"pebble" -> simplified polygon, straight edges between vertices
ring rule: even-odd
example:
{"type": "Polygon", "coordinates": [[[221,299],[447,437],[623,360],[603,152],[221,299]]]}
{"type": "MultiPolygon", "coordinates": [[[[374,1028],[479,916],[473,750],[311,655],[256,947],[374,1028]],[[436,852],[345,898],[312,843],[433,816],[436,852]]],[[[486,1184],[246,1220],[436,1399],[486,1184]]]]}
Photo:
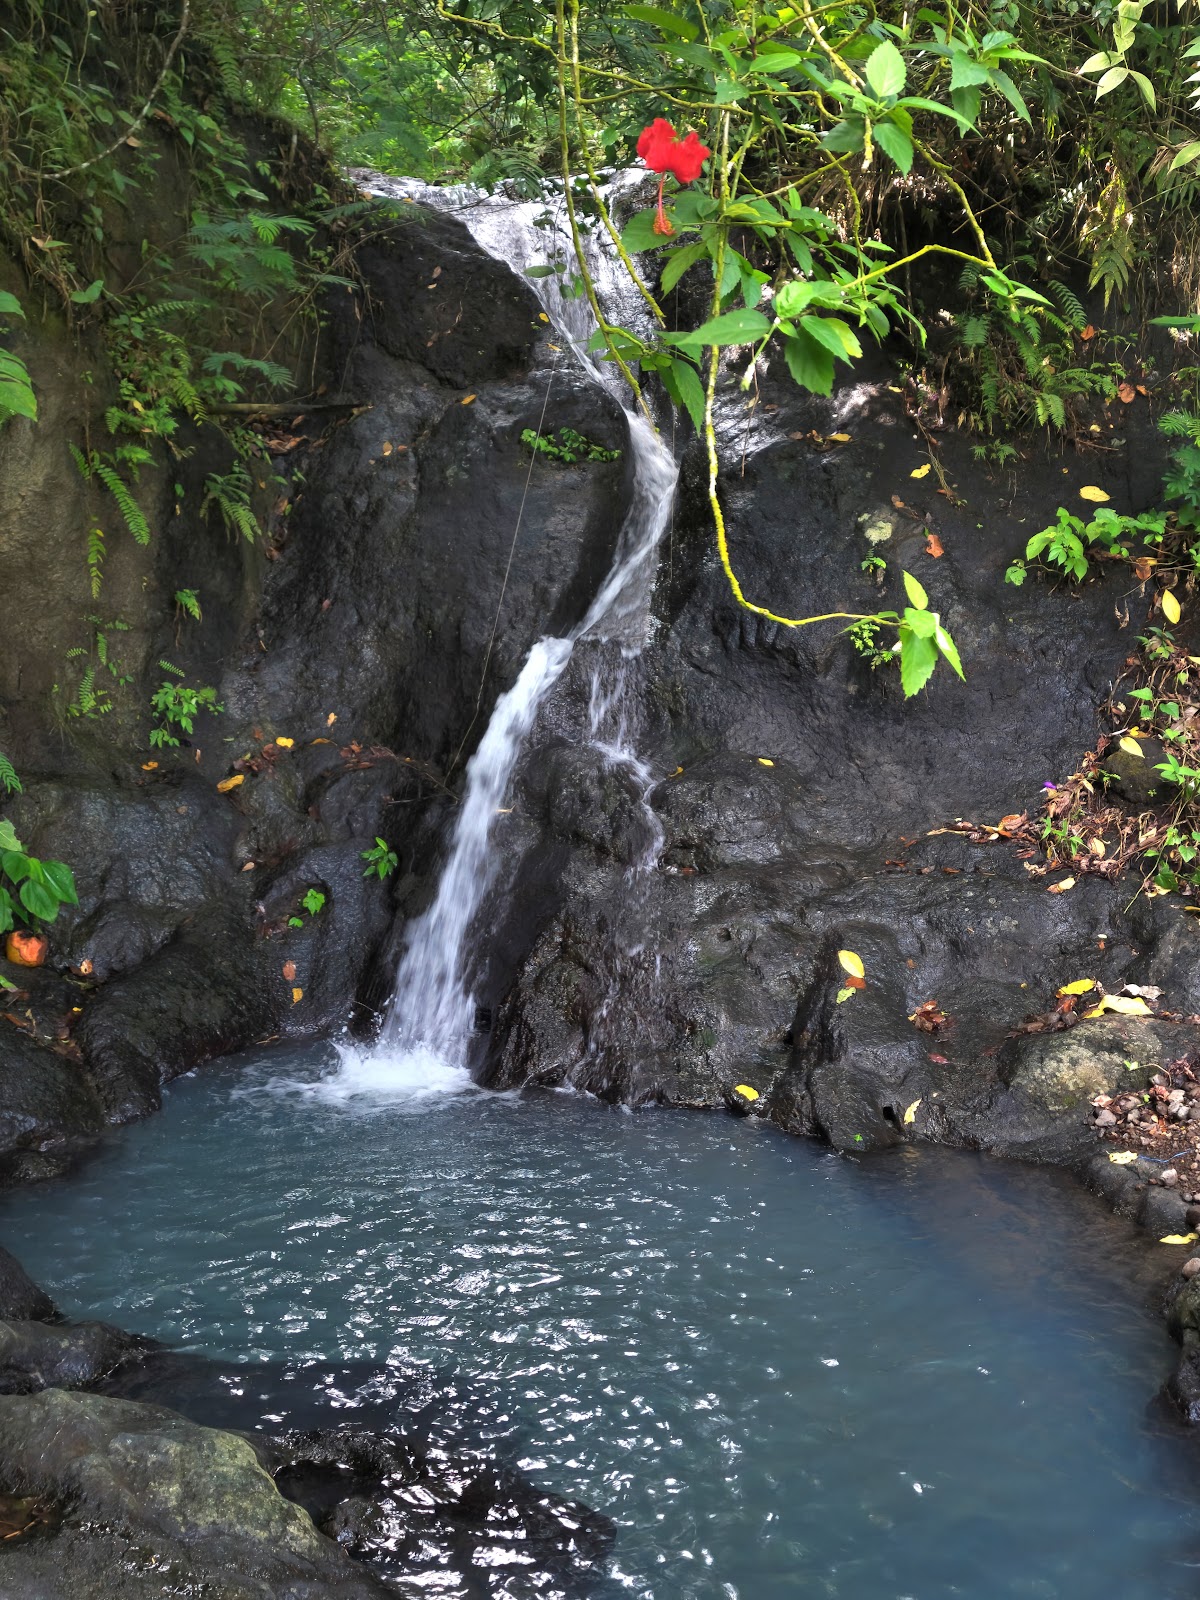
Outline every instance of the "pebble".
{"type": "Polygon", "coordinates": [[[1115,1126],[1117,1119],[1112,1112],[1105,1108],[1099,1111],[1096,1115],[1095,1120],[1096,1125],[1102,1127],[1115,1126]]]}
{"type": "Polygon", "coordinates": [[[1168,1168],[1161,1173],[1161,1182],[1164,1187],[1172,1187],[1179,1183],[1179,1175],[1175,1168],[1168,1168]]]}
{"type": "Polygon", "coordinates": [[[1180,1270],[1183,1277],[1190,1279],[1200,1272],[1200,1257],[1192,1257],[1184,1263],[1180,1270]]]}

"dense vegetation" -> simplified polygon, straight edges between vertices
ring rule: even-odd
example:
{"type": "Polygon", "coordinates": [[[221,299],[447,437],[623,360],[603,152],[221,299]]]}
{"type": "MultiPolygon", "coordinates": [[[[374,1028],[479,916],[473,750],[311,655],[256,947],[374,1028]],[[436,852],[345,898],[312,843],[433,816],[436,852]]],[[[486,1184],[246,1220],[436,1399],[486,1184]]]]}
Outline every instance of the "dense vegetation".
{"type": "MultiPolygon", "coordinates": [[[[117,380],[71,451],[94,496],[96,520],[79,534],[95,606],[57,708],[63,721],[104,716],[123,684],[101,602],[108,540],[163,537],[138,495],[140,471],[185,452],[196,428],[221,430],[229,464],[205,478],[203,510],[249,541],[261,537],[253,490],[263,442],[246,421],[257,405],[308,388],[323,293],[353,275],[354,240],[375,216],[336,174],[354,163],[560,195],[577,242],[588,228],[607,229],[644,297],[653,336],[607,321],[580,253],[545,265],[594,302],[598,349],[620,369],[639,402],[646,382],[658,381],[707,441],[710,497],[721,560],[739,602],[791,627],[807,624],[742,594],[724,537],[713,410],[722,383],[753,389],[758,360],[776,349],[798,385],[824,395],[871,338],[904,340],[915,392],[977,433],[982,457],[1000,464],[1023,429],[1078,436],[1095,404],[1118,398],[1123,330],[1149,307],[1175,312],[1177,402],[1168,413],[1176,464],[1161,518],[1068,517],[1030,541],[1027,558],[1084,578],[1090,557],[1127,560],[1169,587],[1200,569],[1200,436],[1190,344],[1200,288],[1200,123],[1192,79],[1200,31],[1184,9],[1137,0],[997,0],[912,8],[866,0],[768,8],[735,0],[673,0],[663,5],[510,0],[189,0],[15,1],[0,22],[0,236],[19,272],[0,293],[0,335],[51,311],[102,342],[117,380]],[[180,237],[148,237],[136,261],[112,249],[116,218],[168,170],[184,192],[188,224],[180,237]],[[602,169],[632,163],[647,128],[671,126],[641,148],[662,179],[658,203],[619,225],[606,208],[602,169]],[[704,160],[674,156],[690,133],[704,160]]],[[[908,609],[864,618],[837,611],[877,661],[890,658],[877,635],[895,633],[905,693],[917,693],[942,657],[960,671],[956,649],[916,583],[907,579],[908,609]]],[[[151,743],[170,749],[196,716],[221,713],[212,688],[184,683],[169,660],[153,700],[151,743]]],[[[0,348],[0,422],[36,421],[37,397],[17,348],[0,348]]],[[[1183,729],[1168,780],[1190,799],[1200,768],[1183,729]]],[[[179,617],[201,621],[200,596],[177,594],[179,617]]],[[[0,785],[19,781],[0,759],[0,785]]]]}

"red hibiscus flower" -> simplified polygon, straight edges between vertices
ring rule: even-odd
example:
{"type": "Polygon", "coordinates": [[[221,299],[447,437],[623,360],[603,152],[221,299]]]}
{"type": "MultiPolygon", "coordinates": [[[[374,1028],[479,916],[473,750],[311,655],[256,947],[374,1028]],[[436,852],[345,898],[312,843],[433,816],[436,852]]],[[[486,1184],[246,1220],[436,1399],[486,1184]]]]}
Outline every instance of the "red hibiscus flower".
{"type": "Polygon", "coordinates": [[[701,143],[696,131],[690,131],[681,139],[668,121],[660,116],[644,129],[639,137],[637,150],[649,169],[663,175],[659,185],[657,214],[653,227],[655,234],[670,235],[675,232],[663,209],[663,187],[666,175],[671,174],[682,184],[691,183],[699,177],[705,160],[711,155],[712,151],[701,143]]]}

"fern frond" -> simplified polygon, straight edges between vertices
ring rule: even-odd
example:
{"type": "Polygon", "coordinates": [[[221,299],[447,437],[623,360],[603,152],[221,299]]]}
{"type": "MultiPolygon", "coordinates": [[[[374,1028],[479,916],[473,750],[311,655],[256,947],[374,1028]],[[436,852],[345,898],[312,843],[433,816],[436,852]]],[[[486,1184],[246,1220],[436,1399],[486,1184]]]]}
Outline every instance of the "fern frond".
{"type": "Polygon", "coordinates": [[[22,792],[22,784],[16,771],[9,760],[1,750],[0,753],[0,785],[7,794],[18,793],[22,792]]]}
{"type": "Polygon", "coordinates": [[[160,658],[157,664],[163,671],[182,679],[185,675],[184,671],[173,664],[164,658],[160,658]]]}
{"type": "Polygon", "coordinates": [[[147,519],[125,483],[114,469],[102,461],[93,460],[93,473],[109,491],[116,503],[129,530],[139,544],[145,545],[150,542],[151,532],[147,519]]]}
{"type": "Polygon", "coordinates": [[[91,592],[94,599],[99,597],[102,580],[101,567],[105,556],[104,533],[98,528],[93,528],[88,535],[87,563],[89,572],[91,592]]]}
{"type": "Polygon", "coordinates": [[[1082,304],[1069,287],[1058,280],[1051,279],[1049,286],[1067,320],[1075,331],[1082,331],[1087,325],[1088,320],[1082,304]]]}

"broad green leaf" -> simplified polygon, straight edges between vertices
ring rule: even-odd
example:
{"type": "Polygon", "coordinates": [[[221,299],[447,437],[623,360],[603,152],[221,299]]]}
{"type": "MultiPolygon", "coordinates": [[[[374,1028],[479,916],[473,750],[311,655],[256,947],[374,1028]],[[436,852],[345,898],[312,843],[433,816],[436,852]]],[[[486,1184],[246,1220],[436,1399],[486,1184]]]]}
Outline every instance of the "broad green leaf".
{"type": "Polygon", "coordinates": [[[1032,125],[1032,120],[1026,103],[1013,81],[1007,74],[1001,71],[996,71],[993,75],[993,83],[1001,92],[1025,122],[1032,125]]]}
{"type": "Polygon", "coordinates": [[[5,934],[13,930],[14,924],[14,914],[12,898],[7,889],[0,885],[0,934],[5,934]]]}
{"type": "Polygon", "coordinates": [[[663,293],[671,292],[688,269],[707,255],[707,246],[701,242],[696,242],[682,248],[672,251],[666,261],[661,274],[661,286],[663,293]]]}
{"type": "Polygon", "coordinates": [[[826,318],[810,315],[800,317],[800,326],[839,359],[848,362],[862,356],[861,345],[849,326],[839,318],[833,317],[826,318]]]}
{"type": "Polygon", "coordinates": [[[900,655],[901,683],[905,697],[912,697],[922,689],[933,672],[937,659],[937,651],[932,639],[919,637],[903,626],[900,631],[901,650],[900,655]]]}
{"type": "Polygon", "coordinates": [[[30,914],[46,922],[53,922],[58,915],[59,901],[43,884],[28,879],[20,885],[19,896],[21,903],[30,914]]]}
{"type": "MultiPolygon", "coordinates": [[[[1169,173],[1196,160],[1200,155],[1200,141],[1190,141],[1179,150],[1168,169],[1169,173]]],[[[1153,319],[1157,323],[1165,319],[1153,319]]],[[[1184,319],[1189,321],[1193,319],[1184,319]]]]}
{"type": "Polygon", "coordinates": [[[877,97],[883,99],[901,94],[905,84],[907,73],[904,59],[895,45],[885,39],[874,50],[865,65],[864,72],[868,83],[877,97]]]}
{"type": "Polygon", "coordinates": [[[939,624],[934,634],[935,643],[939,651],[959,677],[965,681],[965,675],[957,648],[948,632],[939,624]]]}
{"type": "Polygon", "coordinates": [[[1148,77],[1139,71],[1131,70],[1130,76],[1137,86],[1151,111],[1156,111],[1156,97],[1154,88],[1148,77]]]}
{"type": "Polygon", "coordinates": [[[912,139],[892,122],[881,121],[874,125],[873,134],[876,143],[895,164],[903,174],[907,175],[911,170],[915,152],[912,139]]]}
{"type": "Polygon", "coordinates": [[[8,819],[0,818],[0,852],[6,853],[10,852],[23,853],[23,848],[15,832],[13,825],[8,819]]]}
{"type": "Polygon", "coordinates": [[[962,52],[956,51],[951,54],[951,76],[950,83],[951,89],[955,89],[988,83],[990,76],[989,70],[962,52]]]}
{"type": "Polygon", "coordinates": [[[865,119],[860,116],[853,116],[837,124],[823,136],[821,142],[824,148],[836,152],[857,152],[865,147],[865,119]]]}
{"type": "Polygon", "coordinates": [[[1109,52],[1101,50],[1091,55],[1079,68],[1080,73],[1085,74],[1096,71],[1106,70],[1114,64],[1114,59],[1109,52]]]}
{"type": "Polygon", "coordinates": [[[1122,66],[1110,68],[1098,82],[1096,88],[1096,97],[1100,98],[1122,84],[1129,77],[1129,69],[1122,66]]]}
{"type": "Polygon", "coordinates": [[[688,41],[694,40],[698,32],[696,25],[672,12],[656,6],[639,4],[632,4],[624,7],[624,14],[633,20],[643,22],[688,41]]]}
{"type": "Polygon", "coordinates": [[[938,627],[938,620],[936,614],[925,610],[906,608],[904,615],[904,623],[916,636],[931,639],[935,637],[938,627]]]}
{"type": "Polygon", "coordinates": [[[768,335],[773,327],[773,321],[759,311],[740,309],[725,313],[709,320],[693,331],[684,335],[666,335],[667,342],[688,346],[727,346],[754,343],[768,335]]]}
{"type": "Polygon", "coordinates": [[[799,330],[794,334],[784,339],[785,359],[792,377],[800,386],[816,394],[829,395],[832,390],[834,374],[834,362],[832,354],[803,330],[799,330]]]}
{"type": "Polygon", "coordinates": [[[654,233],[654,225],[657,215],[657,208],[649,208],[635,214],[626,225],[621,234],[622,244],[629,253],[638,253],[659,247],[664,243],[664,236],[654,233]]]}
{"type": "Polygon", "coordinates": [[[27,369],[21,360],[6,350],[0,349],[0,424],[12,415],[24,416],[32,420],[37,419],[37,403],[27,369]]]}
{"type": "Polygon", "coordinates": [[[982,101],[982,93],[980,89],[973,87],[952,90],[951,97],[954,107],[965,121],[973,126],[977,119],[982,101]]]}
{"type": "Polygon", "coordinates": [[[24,318],[24,313],[20,303],[15,296],[6,291],[0,291],[0,315],[14,316],[20,318],[24,318]]]}
{"type": "Polygon", "coordinates": [[[97,279],[90,284],[87,289],[74,291],[70,296],[71,303],[81,305],[91,305],[98,299],[104,288],[104,279],[97,279]]]}
{"type": "Polygon", "coordinates": [[[670,390],[673,383],[672,399],[686,409],[698,433],[703,430],[705,411],[705,394],[703,385],[695,368],[688,362],[672,358],[669,369],[662,375],[670,390]]]}
{"type": "Polygon", "coordinates": [[[9,880],[15,883],[19,883],[30,876],[31,858],[20,851],[5,851],[0,857],[0,869],[9,880]]]}
{"type": "Polygon", "coordinates": [[[926,610],[928,606],[928,596],[920,583],[907,572],[903,572],[902,576],[906,593],[911,604],[919,610],[926,610]]]}
{"type": "Polygon", "coordinates": [[[41,862],[43,876],[45,884],[57,897],[60,902],[68,904],[78,904],[78,899],[75,881],[71,870],[65,863],[54,861],[41,862]]]}

